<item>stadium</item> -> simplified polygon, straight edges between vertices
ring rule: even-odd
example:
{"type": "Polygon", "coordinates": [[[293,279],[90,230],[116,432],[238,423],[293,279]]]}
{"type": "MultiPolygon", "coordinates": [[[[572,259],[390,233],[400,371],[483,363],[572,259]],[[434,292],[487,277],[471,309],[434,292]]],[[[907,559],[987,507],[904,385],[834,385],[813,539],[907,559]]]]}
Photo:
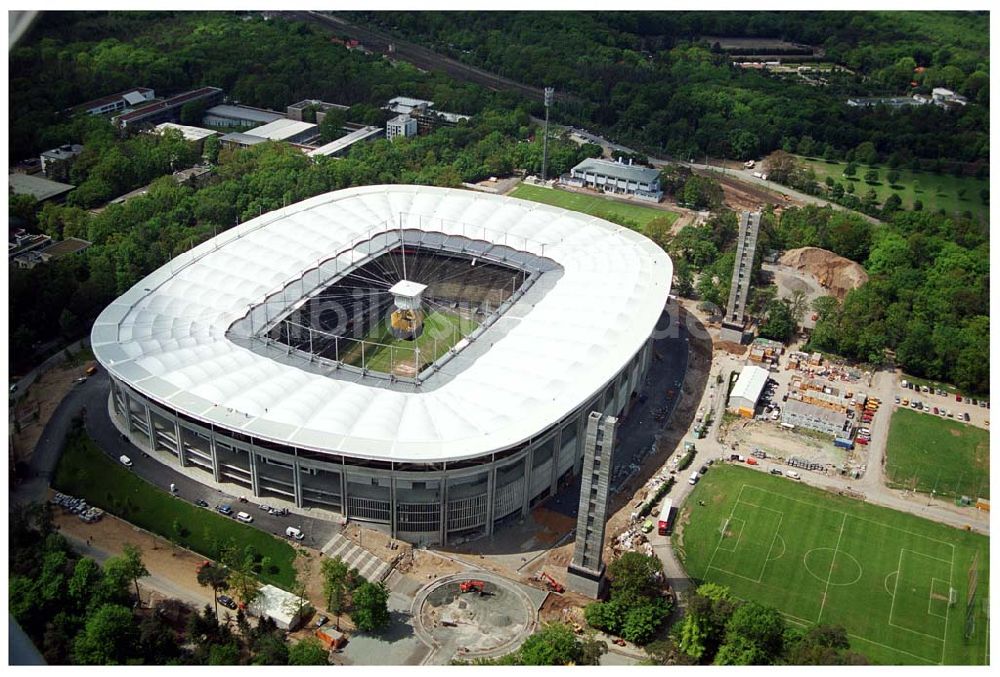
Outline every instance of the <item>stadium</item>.
{"type": "Polygon", "coordinates": [[[668,256],[644,236],[594,217],[507,197],[454,189],[395,185],[355,188],[324,194],[246,222],[180,255],[139,282],[102,312],[91,333],[93,352],[112,378],[108,409],[114,424],[153,456],[211,484],[235,485],[241,493],[287,500],[298,507],[325,510],[417,543],[445,544],[489,534],[509,520],[515,520],[581,472],[586,416],[594,409],[620,415],[636,395],[651,359],[651,335],[668,298],[673,266],[668,256]]]}

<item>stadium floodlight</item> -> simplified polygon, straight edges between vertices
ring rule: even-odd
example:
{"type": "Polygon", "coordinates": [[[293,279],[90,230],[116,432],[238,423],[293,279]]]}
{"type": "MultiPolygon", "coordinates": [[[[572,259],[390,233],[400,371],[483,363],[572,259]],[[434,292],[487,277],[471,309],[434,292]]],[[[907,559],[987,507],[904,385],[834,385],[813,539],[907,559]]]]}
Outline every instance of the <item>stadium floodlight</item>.
{"type": "Polygon", "coordinates": [[[549,117],[549,111],[554,99],[554,88],[550,87],[546,87],[544,91],[545,123],[543,138],[543,159],[542,178],[543,182],[547,180],[547,148],[549,117]]]}

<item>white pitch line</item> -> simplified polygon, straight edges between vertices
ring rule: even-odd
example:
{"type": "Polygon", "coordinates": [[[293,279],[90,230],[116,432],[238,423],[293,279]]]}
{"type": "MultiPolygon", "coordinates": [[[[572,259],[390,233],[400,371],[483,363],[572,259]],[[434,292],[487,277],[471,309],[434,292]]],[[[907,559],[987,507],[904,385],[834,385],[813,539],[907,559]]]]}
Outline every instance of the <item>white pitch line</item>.
{"type": "MultiPolygon", "coordinates": [[[[945,546],[947,546],[954,550],[954,545],[945,541],[914,532],[882,522],[850,514],[846,512],[806,501],[758,487],[753,487],[754,489],[777,497],[780,499],[788,500],[803,504],[815,508],[839,514],[851,516],[854,519],[897,531],[945,546]]],[[[947,527],[948,526],[933,521],[932,523],[939,526],[947,527]]],[[[887,510],[894,510],[891,508],[883,508],[887,510]]]]}
{"type": "Polygon", "coordinates": [[[763,577],[767,564],[770,560],[770,556],[774,545],[778,537],[783,519],[783,511],[779,515],[779,523],[775,530],[773,538],[766,557],[765,558],[760,574],[758,578],[758,583],[762,582],[763,577]]]}
{"type": "MultiPolygon", "coordinates": [[[[947,632],[951,606],[950,601],[950,589],[952,584],[953,578],[954,556],[955,558],[954,550],[955,552],[954,544],[951,544],[952,552],[952,556],[949,568],[949,578],[948,582],[949,592],[949,603],[946,607],[944,637],[942,648],[941,660],[939,664],[944,664],[945,654],[947,646],[947,632]]],[[[990,644],[987,640],[987,646],[990,644]]]]}
{"type": "MultiPolygon", "coordinates": [[[[720,536],[720,538],[706,567],[705,576],[707,576],[708,570],[712,568],[712,564],[718,552],[723,539],[725,537],[723,532],[720,536]]],[[[730,515],[729,520],[732,520],[734,514],[736,509],[739,504],[743,491],[748,485],[744,483],[741,487],[740,493],[737,498],[736,502],[734,502],[730,515]]]]}
{"type": "Polygon", "coordinates": [[[819,624],[827,599],[830,582],[835,564],[836,557],[839,550],[839,545],[841,541],[846,521],[847,514],[843,512],[843,518],[841,527],[838,536],[837,542],[835,546],[827,579],[820,611],[816,623],[819,624]]]}

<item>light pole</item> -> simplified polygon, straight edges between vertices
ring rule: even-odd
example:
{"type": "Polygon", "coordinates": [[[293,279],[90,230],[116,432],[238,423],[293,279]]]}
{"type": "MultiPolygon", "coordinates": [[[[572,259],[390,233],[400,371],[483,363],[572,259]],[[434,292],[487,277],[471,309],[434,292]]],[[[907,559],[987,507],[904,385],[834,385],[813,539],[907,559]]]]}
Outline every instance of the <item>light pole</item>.
{"type": "Polygon", "coordinates": [[[545,121],[543,140],[543,157],[542,178],[543,184],[547,179],[547,145],[550,107],[554,97],[554,88],[550,87],[546,87],[544,91],[545,121]]]}

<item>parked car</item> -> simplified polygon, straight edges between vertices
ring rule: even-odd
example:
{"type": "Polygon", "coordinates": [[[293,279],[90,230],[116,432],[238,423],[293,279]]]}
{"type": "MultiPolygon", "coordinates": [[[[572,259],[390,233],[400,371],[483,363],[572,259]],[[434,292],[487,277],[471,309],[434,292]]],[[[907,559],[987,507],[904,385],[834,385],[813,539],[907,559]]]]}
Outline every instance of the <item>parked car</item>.
{"type": "Polygon", "coordinates": [[[957,402],[961,402],[962,401],[962,397],[960,394],[956,393],[956,400],[957,402]]]}
{"type": "Polygon", "coordinates": [[[266,504],[261,504],[258,506],[261,511],[268,513],[275,509],[274,508],[266,504]]]}
{"type": "Polygon", "coordinates": [[[317,620],[315,624],[315,628],[319,628],[325,625],[330,620],[328,616],[322,614],[317,620]]]}
{"type": "Polygon", "coordinates": [[[939,413],[939,411],[938,407],[933,407],[932,411],[935,415],[939,413]]]}
{"type": "Polygon", "coordinates": [[[233,510],[230,505],[226,504],[221,504],[216,506],[216,511],[224,515],[228,516],[233,514],[233,510]]]}
{"type": "Polygon", "coordinates": [[[801,476],[798,472],[790,470],[786,470],[788,471],[785,471],[785,475],[789,478],[797,480],[801,478],[801,476]]]}
{"type": "Polygon", "coordinates": [[[895,403],[896,405],[900,404],[901,400],[901,399],[898,395],[894,397],[895,403]]]}
{"type": "Polygon", "coordinates": [[[779,476],[783,475],[783,471],[781,469],[777,468],[773,468],[768,472],[773,475],[777,475],[779,476]]]}
{"type": "Polygon", "coordinates": [[[232,598],[227,595],[223,594],[218,596],[218,602],[222,605],[230,609],[237,609],[237,604],[232,598]]]}
{"type": "Polygon", "coordinates": [[[124,455],[120,456],[119,460],[124,466],[128,467],[132,467],[133,464],[131,460],[128,456],[124,455]]]}
{"type": "Polygon", "coordinates": [[[970,420],[970,416],[967,412],[963,414],[963,417],[966,422],[969,422],[970,420]]]}
{"type": "Polygon", "coordinates": [[[287,527],[285,533],[286,536],[300,541],[304,539],[304,535],[300,528],[294,527],[287,527]]]}
{"type": "Polygon", "coordinates": [[[253,522],[253,517],[248,513],[240,511],[236,514],[235,518],[240,522],[249,523],[253,522]]]}
{"type": "Polygon", "coordinates": [[[280,516],[286,516],[289,512],[287,508],[272,508],[268,511],[271,515],[280,516]]]}
{"type": "Polygon", "coordinates": [[[208,508],[209,506],[208,502],[202,499],[198,499],[194,502],[196,506],[204,508],[208,508]]]}

